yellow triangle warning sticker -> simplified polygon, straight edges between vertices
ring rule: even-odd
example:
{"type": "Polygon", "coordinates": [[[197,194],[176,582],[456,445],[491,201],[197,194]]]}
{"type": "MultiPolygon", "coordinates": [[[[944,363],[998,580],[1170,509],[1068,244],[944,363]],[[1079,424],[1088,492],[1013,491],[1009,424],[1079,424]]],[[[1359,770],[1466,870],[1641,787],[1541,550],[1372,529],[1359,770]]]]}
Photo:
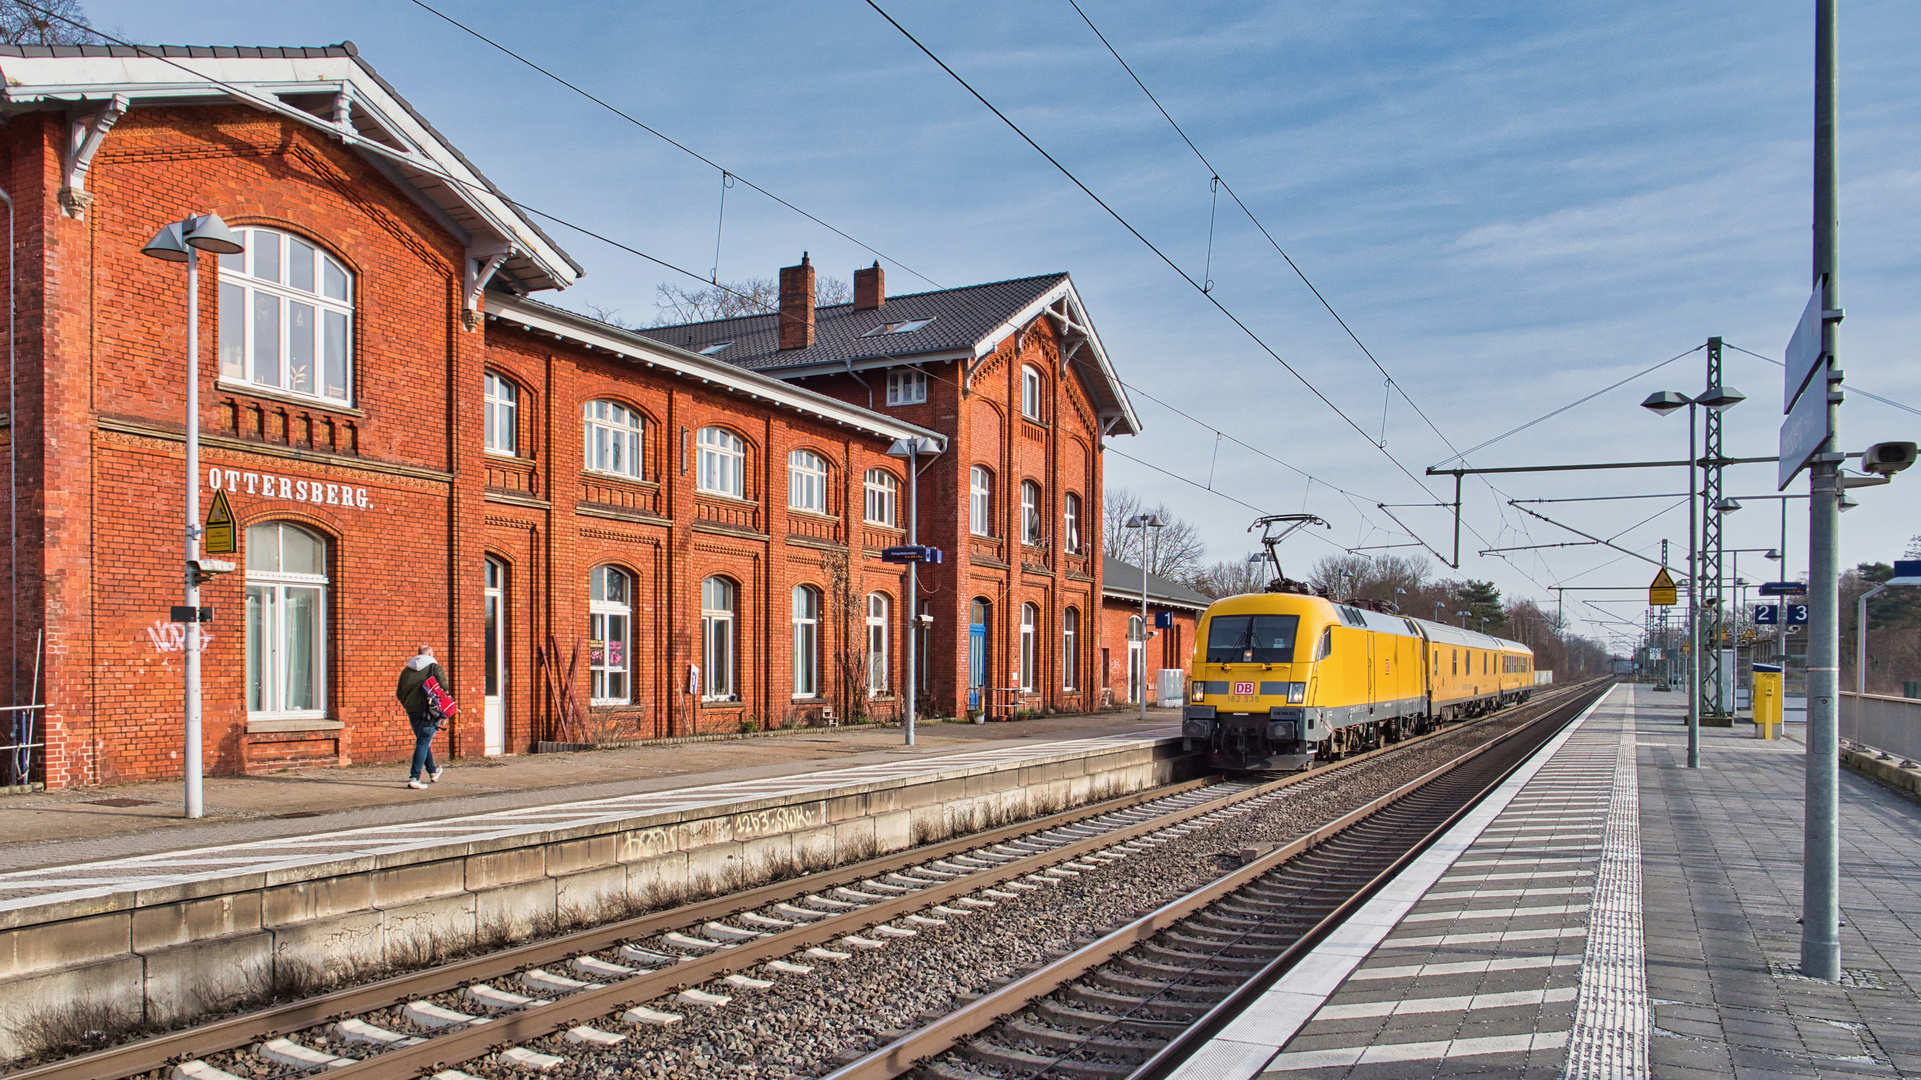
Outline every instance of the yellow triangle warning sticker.
{"type": "Polygon", "coordinates": [[[211,508],[208,513],[202,539],[202,552],[208,555],[228,555],[237,553],[237,532],[235,519],[224,490],[216,490],[211,508]]]}
{"type": "Polygon", "coordinates": [[[1678,600],[1676,584],[1666,568],[1661,567],[1649,587],[1649,598],[1648,602],[1650,606],[1672,606],[1677,604],[1678,600]]]}

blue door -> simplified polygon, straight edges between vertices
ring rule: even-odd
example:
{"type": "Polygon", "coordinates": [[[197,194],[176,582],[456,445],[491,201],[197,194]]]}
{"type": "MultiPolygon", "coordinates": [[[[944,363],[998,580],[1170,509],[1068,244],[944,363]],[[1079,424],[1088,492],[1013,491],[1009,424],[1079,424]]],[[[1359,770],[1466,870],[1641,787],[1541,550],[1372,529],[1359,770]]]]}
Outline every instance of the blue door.
{"type": "Polygon", "coordinates": [[[982,706],[982,688],[987,683],[987,602],[977,599],[970,604],[968,706],[970,710],[979,710],[982,706]]]}

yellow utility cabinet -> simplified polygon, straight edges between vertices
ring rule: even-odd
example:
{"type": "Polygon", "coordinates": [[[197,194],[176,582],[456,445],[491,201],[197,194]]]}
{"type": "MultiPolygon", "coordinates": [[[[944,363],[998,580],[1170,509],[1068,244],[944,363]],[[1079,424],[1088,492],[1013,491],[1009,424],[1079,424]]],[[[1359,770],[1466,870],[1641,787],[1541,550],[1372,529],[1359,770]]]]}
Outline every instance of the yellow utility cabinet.
{"type": "Polygon", "coordinates": [[[1764,739],[1776,739],[1776,728],[1781,722],[1783,698],[1783,674],[1780,666],[1757,664],[1753,668],[1751,695],[1754,719],[1757,726],[1757,737],[1764,739]]]}

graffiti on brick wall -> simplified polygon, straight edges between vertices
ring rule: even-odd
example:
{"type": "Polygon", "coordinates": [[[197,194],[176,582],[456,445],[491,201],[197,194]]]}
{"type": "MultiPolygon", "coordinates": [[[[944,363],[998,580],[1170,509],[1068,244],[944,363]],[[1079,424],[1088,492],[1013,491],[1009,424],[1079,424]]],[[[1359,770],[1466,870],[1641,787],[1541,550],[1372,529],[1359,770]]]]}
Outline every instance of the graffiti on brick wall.
{"type": "MultiPolygon", "coordinates": [[[[157,619],[145,631],[150,640],[155,651],[162,653],[184,652],[186,647],[187,630],[188,624],[157,619]]],[[[202,626],[200,633],[201,648],[204,650],[211,645],[215,638],[214,633],[202,626]]]]}

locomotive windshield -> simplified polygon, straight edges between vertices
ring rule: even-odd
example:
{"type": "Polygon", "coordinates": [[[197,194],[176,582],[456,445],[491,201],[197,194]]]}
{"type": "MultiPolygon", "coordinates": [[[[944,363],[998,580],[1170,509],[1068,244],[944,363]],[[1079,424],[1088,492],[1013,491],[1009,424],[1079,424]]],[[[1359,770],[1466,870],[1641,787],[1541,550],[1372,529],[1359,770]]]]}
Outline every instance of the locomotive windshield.
{"type": "Polygon", "coordinates": [[[1209,622],[1207,663],[1291,663],[1299,619],[1295,614],[1214,615],[1209,622]]]}

